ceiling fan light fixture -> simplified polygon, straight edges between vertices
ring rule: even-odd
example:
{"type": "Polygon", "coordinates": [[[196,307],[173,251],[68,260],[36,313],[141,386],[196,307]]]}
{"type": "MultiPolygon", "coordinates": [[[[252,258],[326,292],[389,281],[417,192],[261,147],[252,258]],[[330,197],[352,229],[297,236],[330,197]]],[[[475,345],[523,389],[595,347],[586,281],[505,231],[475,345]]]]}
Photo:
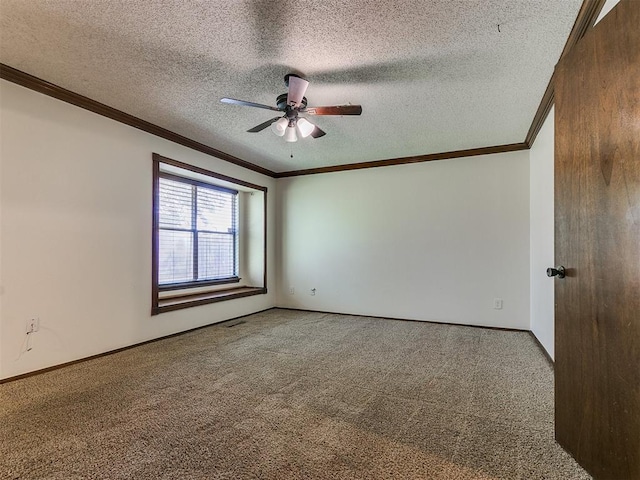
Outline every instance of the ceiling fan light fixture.
{"type": "Polygon", "coordinates": [[[284,135],[284,140],[287,142],[296,142],[297,140],[297,136],[296,129],[295,125],[291,125],[286,128],[284,135]]]}
{"type": "Polygon", "coordinates": [[[327,133],[298,114],[313,115],[331,115],[335,116],[356,115],[361,115],[362,111],[361,105],[343,105],[308,107],[305,95],[309,82],[298,75],[290,73],[285,76],[285,84],[288,88],[288,92],[278,95],[276,102],[276,107],[248,101],[225,97],[220,99],[221,103],[258,108],[280,112],[284,116],[272,118],[246,131],[250,133],[262,132],[270,126],[274,134],[283,138],[287,142],[296,142],[298,137],[303,138],[310,136],[316,139],[324,136],[327,133]]]}
{"type": "Polygon", "coordinates": [[[272,130],[275,134],[279,136],[283,136],[289,124],[288,118],[283,117],[278,120],[272,124],[272,130]]]}
{"type": "Polygon", "coordinates": [[[313,131],[315,127],[313,124],[304,118],[299,118],[297,122],[297,126],[299,130],[299,132],[302,138],[305,138],[309,136],[313,131]]]}

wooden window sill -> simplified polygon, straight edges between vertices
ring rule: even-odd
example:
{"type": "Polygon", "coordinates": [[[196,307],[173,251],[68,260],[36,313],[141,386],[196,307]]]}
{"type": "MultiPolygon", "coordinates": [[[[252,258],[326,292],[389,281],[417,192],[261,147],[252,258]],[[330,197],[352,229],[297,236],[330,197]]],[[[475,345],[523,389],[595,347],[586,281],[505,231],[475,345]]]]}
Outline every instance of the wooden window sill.
{"type": "Polygon", "coordinates": [[[182,295],[160,298],[157,305],[152,310],[152,315],[156,315],[162,313],[212,303],[267,293],[267,289],[262,287],[238,287],[236,288],[194,294],[182,295]]]}

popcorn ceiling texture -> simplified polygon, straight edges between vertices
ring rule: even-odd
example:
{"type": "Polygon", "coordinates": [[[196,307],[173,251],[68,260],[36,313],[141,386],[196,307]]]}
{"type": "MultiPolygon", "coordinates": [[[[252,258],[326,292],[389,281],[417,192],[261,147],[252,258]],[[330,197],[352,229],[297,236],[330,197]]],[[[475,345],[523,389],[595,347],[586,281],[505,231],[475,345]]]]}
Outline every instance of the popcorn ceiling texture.
{"type": "Polygon", "coordinates": [[[272,0],[242,1],[216,0],[195,2],[144,0],[0,0],[0,61],[8,65],[238,157],[276,171],[283,171],[522,142],[580,8],[581,0],[496,0],[306,1],[272,0]],[[362,117],[312,117],[312,121],[328,133],[323,139],[304,139],[291,146],[267,130],[253,135],[246,130],[274,116],[270,111],[220,104],[223,95],[275,106],[276,95],[286,92],[282,77],[289,72],[302,73],[311,83],[307,93],[309,105],[362,104],[362,117]]]}

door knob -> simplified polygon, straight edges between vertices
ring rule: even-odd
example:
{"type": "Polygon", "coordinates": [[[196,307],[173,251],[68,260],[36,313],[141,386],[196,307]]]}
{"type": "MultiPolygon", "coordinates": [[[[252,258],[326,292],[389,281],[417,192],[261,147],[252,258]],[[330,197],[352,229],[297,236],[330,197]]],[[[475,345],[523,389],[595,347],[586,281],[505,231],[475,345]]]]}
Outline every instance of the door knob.
{"type": "Polygon", "coordinates": [[[551,277],[556,276],[559,278],[564,278],[565,276],[565,267],[563,266],[559,266],[555,268],[547,268],[546,272],[548,277],[551,277]]]}

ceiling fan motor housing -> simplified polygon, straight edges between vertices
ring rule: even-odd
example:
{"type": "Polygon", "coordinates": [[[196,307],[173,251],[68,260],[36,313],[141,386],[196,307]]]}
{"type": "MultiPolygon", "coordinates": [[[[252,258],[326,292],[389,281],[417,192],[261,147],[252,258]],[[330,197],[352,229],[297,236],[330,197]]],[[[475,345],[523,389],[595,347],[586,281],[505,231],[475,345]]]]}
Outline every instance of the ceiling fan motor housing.
{"type": "MultiPolygon", "coordinates": [[[[288,93],[284,93],[280,95],[277,98],[276,102],[277,108],[283,111],[287,111],[287,106],[288,93]]],[[[301,100],[300,105],[297,110],[303,110],[307,105],[307,98],[303,96],[302,102],[301,100]]]]}

